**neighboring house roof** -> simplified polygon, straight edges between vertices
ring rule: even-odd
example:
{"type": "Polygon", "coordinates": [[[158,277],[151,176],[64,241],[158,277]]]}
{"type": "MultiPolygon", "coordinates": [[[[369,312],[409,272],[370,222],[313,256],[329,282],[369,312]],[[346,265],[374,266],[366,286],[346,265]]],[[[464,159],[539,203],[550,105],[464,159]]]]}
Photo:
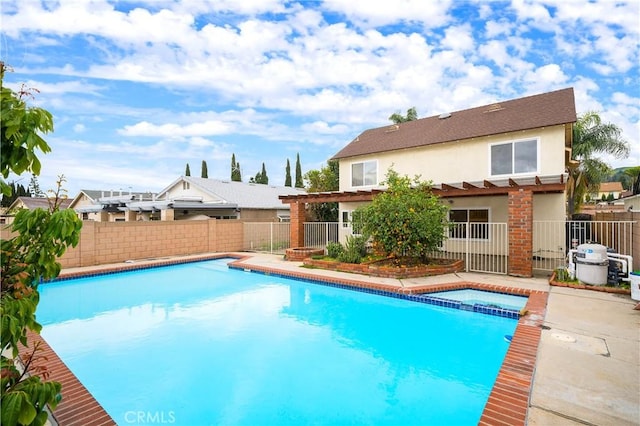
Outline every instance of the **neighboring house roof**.
{"type": "Polygon", "coordinates": [[[181,177],[159,193],[158,198],[163,199],[171,188],[183,181],[189,182],[205,193],[210,194],[212,198],[203,202],[211,201],[222,202],[230,204],[235,204],[239,208],[266,209],[288,209],[289,205],[283,205],[278,196],[307,194],[305,190],[298,188],[257,184],[205,178],[191,177],[181,177]]]}
{"type": "Polygon", "coordinates": [[[148,201],[153,200],[156,194],[149,192],[136,192],[124,191],[102,190],[90,190],[82,189],[76,196],[71,203],[70,208],[74,208],[78,212],[82,213],[87,212],[93,212],[100,211],[103,205],[112,204],[119,204],[134,200],[143,201],[141,200],[148,201]],[[91,203],[91,206],[84,205],[78,206],[83,195],[87,197],[91,203]]]}
{"type": "MultiPolygon", "coordinates": [[[[49,209],[50,205],[54,201],[44,197],[30,197],[22,196],[16,198],[9,208],[9,211],[16,208],[26,208],[30,210],[33,210],[37,208],[41,208],[47,210],[49,209]]],[[[72,201],[71,199],[64,199],[60,201],[59,207],[61,210],[69,207],[72,201]]]]}
{"type": "Polygon", "coordinates": [[[356,156],[463,140],[472,138],[571,123],[576,121],[574,93],[572,87],[552,92],[520,98],[416,120],[367,130],[362,133],[335,155],[332,159],[338,159],[356,156]]]}
{"type": "Polygon", "coordinates": [[[101,192],[102,191],[81,189],[79,193],[74,197],[71,203],[70,208],[76,209],[78,203],[83,199],[83,195],[84,195],[93,203],[95,203],[95,200],[100,196],[101,192]]]}
{"type": "Polygon", "coordinates": [[[621,182],[605,182],[600,184],[598,193],[612,193],[617,192],[622,193],[624,190],[621,182]]]}

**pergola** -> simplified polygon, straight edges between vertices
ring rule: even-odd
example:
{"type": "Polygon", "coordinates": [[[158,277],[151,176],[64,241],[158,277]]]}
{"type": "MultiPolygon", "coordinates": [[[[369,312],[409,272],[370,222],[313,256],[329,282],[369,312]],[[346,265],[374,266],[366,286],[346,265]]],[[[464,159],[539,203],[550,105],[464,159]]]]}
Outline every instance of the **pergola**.
{"type": "MultiPolygon", "coordinates": [[[[510,178],[469,182],[443,183],[432,186],[432,192],[442,198],[476,197],[483,196],[508,196],[508,240],[509,250],[508,271],[510,275],[529,277],[533,276],[533,194],[564,193],[566,188],[566,174],[551,176],[537,176],[522,178],[510,178]]],[[[343,202],[362,202],[370,201],[377,195],[385,191],[383,189],[372,189],[368,190],[324,192],[282,196],[278,197],[284,204],[289,204],[291,215],[290,242],[292,247],[304,247],[304,226],[306,205],[310,203],[343,202]]]]}

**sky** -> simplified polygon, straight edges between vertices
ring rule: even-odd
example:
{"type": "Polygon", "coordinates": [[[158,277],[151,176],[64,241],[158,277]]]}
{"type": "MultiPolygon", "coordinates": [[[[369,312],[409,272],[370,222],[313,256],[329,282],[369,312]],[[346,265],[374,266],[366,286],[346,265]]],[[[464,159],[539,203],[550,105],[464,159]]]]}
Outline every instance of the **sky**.
{"type": "MultiPolygon", "coordinates": [[[[597,111],[604,121],[618,125],[632,148],[628,159],[601,157],[613,167],[640,165],[640,0],[623,1],[531,0],[493,1],[423,0],[374,1],[370,0],[283,1],[271,0],[155,0],[133,1],[95,0],[2,0],[0,4],[0,58],[14,71],[6,74],[4,84],[16,90],[23,84],[39,91],[30,102],[53,113],[55,130],[45,137],[53,152],[41,156],[42,170],[38,180],[41,190],[53,189],[58,176],[63,175],[70,198],[82,190],[160,191],[184,174],[188,163],[192,176],[200,177],[202,161],[206,161],[209,178],[230,179],[232,154],[239,164],[245,183],[265,166],[270,185],[284,185],[287,158],[294,178],[298,153],[303,173],[326,166],[327,160],[366,129],[390,124],[389,115],[415,107],[420,118],[569,87],[574,87],[577,112],[597,111]]],[[[8,178],[28,186],[31,175],[8,178]]]]}

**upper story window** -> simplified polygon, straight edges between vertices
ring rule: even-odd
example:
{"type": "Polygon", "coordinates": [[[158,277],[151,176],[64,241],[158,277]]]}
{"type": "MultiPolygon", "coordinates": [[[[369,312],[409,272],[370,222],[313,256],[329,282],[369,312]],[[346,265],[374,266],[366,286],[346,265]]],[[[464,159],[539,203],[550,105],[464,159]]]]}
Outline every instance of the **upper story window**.
{"type": "Polygon", "coordinates": [[[369,161],[356,163],[352,163],[351,168],[351,186],[354,187],[369,186],[373,186],[377,185],[377,161],[369,161]]]}
{"type": "Polygon", "coordinates": [[[526,140],[495,144],[490,145],[490,159],[491,175],[506,175],[530,173],[534,173],[538,171],[538,143],[537,139],[526,140]]]}

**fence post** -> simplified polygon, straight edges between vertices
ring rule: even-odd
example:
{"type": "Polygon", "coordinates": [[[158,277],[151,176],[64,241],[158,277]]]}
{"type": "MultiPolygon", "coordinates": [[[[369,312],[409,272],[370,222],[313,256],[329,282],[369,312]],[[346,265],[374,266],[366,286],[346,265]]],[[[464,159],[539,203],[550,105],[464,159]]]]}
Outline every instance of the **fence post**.
{"type": "Polygon", "coordinates": [[[471,232],[470,225],[470,221],[465,224],[466,229],[465,232],[465,271],[468,272],[470,271],[470,249],[469,251],[470,237],[471,232]]]}

